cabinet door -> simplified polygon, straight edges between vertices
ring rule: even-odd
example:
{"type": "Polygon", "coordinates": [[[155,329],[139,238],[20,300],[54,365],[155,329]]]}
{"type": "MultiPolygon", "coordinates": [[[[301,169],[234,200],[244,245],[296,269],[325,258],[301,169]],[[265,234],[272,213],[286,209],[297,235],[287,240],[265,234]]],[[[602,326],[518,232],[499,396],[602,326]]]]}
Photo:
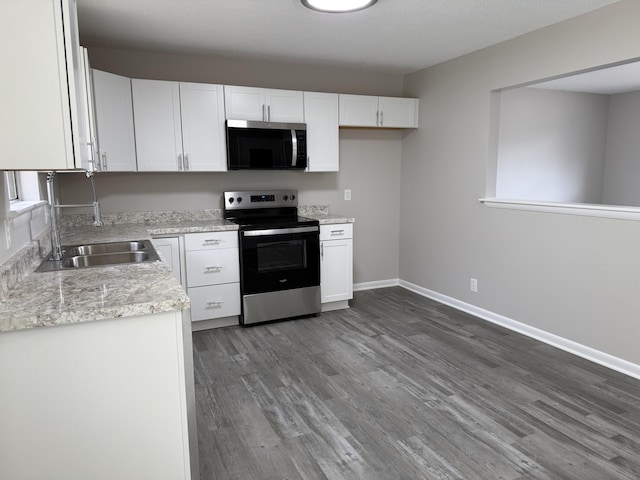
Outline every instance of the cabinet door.
{"type": "Polygon", "coordinates": [[[96,123],[98,139],[98,158],[96,163],[98,171],[136,171],[136,156],[134,132],[131,82],[129,78],[93,69],[92,73],[96,123]]]}
{"type": "Polygon", "coordinates": [[[70,169],[81,166],[80,158],[76,159],[75,153],[79,150],[77,111],[76,84],[74,76],[80,71],[74,71],[73,57],[78,55],[79,44],[77,32],[75,0],[42,0],[38,1],[4,0],[0,3],[0,26],[3,40],[0,44],[0,57],[3,63],[2,86],[0,94],[0,143],[2,150],[0,157],[0,170],[38,169],[43,170],[70,169]]]}
{"type": "Polygon", "coordinates": [[[266,108],[263,89],[251,87],[233,86],[224,86],[225,104],[226,119],[246,120],[263,121],[266,114],[266,108]]]}
{"type": "Polygon", "coordinates": [[[265,90],[265,101],[267,110],[266,115],[266,120],[272,122],[303,123],[305,119],[304,112],[304,107],[303,92],[299,91],[281,90],[275,90],[265,90]]]}
{"type": "Polygon", "coordinates": [[[347,95],[339,94],[340,111],[339,122],[340,126],[373,127],[377,127],[378,107],[378,97],[374,96],[354,95],[347,95]]]}
{"type": "Polygon", "coordinates": [[[170,267],[173,274],[179,283],[182,283],[181,276],[181,269],[179,241],[178,237],[169,237],[167,238],[158,238],[153,240],[154,247],[159,251],[164,258],[166,262],[170,267]]]}
{"type": "Polygon", "coordinates": [[[379,97],[380,122],[380,126],[394,128],[418,128],[418,99],[412,98],[388,97],[379,97]]]}
{"type": "Polygon", "coordinates": [[[182,137],[185,171],[226,171],[226,141],[225,136],[223,87],[219,85],[214,85],[194,83],[180,83],[180,97],[182,128],[182,137]]]}
{"type": "Polygon", "coordinates": [[[239,283],[234,283],[197,287],[188,289],[188,295],[191,301],[191,306],[190,313],[192,322],[203,320],[240,315],[240,301],[241,297],[240,292],[239,283]]]}
{"type": "Polygon", "coordinates": [[[316,172],[339,171],[339,157],[338,94],[309,92],[304,92],[304,99],[305,121],[307,128],[308,171],[316,172]]]}
{"type": "Polygon", "coordinates": [[[321,242],[321,302],[324,303],[347,300],[353,298],[353,262],[352,239],[342,239],[340,240],[330,240],[321,242]]]}
{"type": "Polygon", "coordinates": [[[182,170],[182,138],[180,120],[180,110],[179,89],[178,82],[132,79],[132,88],[135,132],[138,166],[138,171],[177,171],[182,170]]]}
{"type": "Polygon", "coordinates": [[[239,282],[239,255],[237,247],[227,249],[188,251],[186,253],[187,287],[193,287],[226,283],[239,282]]]}

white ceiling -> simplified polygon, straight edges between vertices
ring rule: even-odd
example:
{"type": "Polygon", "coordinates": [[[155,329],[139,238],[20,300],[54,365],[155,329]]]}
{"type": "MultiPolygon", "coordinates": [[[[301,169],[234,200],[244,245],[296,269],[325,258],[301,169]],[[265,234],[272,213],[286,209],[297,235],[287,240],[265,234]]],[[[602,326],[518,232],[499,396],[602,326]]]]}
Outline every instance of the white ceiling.
{"type": "Polygon", "coordinates": [[[303,7],[299,0],[77,0],[81,40],[84,45],[183,53],[225,55],[341,66],[347,65],[399,74],[406,74],[509,39],[613,3],[618,0],[379,0],[375,6],[367,10],[344,14],[319,13],[303,7]]]}

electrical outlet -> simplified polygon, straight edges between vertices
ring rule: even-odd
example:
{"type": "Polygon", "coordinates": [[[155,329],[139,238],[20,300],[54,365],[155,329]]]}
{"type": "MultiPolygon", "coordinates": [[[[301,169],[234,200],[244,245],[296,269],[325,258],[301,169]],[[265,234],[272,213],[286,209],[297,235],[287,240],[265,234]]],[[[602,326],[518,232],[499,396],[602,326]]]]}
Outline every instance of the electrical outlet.
{"type": "Polygon", "coordinates": [[[344,200],[348,201],[351,200],[351,189],[345,189],[344,192],[344,200]]]}
{"type": "Polygon", "coordinates": [[[470,291],[476,293],[478,292],[478,280],[474,278],[470,278],[470,291]]]}

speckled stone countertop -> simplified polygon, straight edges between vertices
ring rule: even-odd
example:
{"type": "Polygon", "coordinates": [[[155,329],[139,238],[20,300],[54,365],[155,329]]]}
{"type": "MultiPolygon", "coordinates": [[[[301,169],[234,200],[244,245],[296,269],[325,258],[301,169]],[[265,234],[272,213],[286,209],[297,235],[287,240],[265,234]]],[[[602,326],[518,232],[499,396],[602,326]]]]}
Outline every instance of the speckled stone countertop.
{"type": "MultiPolygon", "coordinates": [[[[165,262],[144,263],[28,274],[10,289],[0,304],[0,332],[14,331],[40,327],[125,317],[189,309],[189,298],[176,280],[165,262]]],[[[237,225],[220,219],[175,221],[146,224],[114,224],[101,227],[67,225],[61,233],[61,241],[63,245],[86,243],[149,239],[153,236],[212,231],[238,230],[237,225]]]]}
{"type": "MultiPolygon", "coordinates": [[[[6,332],[48,326],[183,310],[189,309],[189,299],[181,285],[177,282],[165,262],[121,265],[52,272],[31,273],[39,263],[38,253],[51,252],[44,246],[49,240],[48,235],[36,245],[24,249],[27,253],[20,258],[14,259],[0,280],[12,283],[0,294],[0,332],[6,332]]],[[[124,214],[108,214],[104,216],[105,224],[102,228],[90,226],[90,217],[79,215],[62,218],[61,244],[65,245],[150,239],[155,236],[167,236],[198,232],[238,230],[238,226],[223,219],[221,210],[190,212],[167,212],[124,214]]],[[[319,220],[320,224],[354,223],[353,218],[329,214],[327,205],[299,206],[299,214],[319,220]]]]}

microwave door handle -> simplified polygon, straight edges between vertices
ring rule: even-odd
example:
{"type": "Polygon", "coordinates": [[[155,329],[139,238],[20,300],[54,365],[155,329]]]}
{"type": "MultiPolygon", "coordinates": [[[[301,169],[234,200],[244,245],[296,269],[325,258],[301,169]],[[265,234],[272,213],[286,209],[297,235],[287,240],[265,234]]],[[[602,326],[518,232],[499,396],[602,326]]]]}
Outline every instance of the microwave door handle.
{"type": "Polygon", "coordinates": [[[292,140],[292,167],[296,167],[297,161],[297,154],[298,150],[297,139],[296,130],[291,130],[292,140]]]}

